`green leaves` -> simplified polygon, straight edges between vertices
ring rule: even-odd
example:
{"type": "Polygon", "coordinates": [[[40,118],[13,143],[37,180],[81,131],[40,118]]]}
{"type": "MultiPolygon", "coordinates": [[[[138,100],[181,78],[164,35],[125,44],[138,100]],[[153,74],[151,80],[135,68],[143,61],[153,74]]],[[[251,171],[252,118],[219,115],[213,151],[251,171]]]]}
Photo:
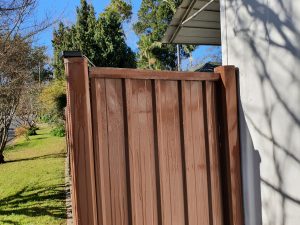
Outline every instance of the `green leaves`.
{"type": "Polygon", "coordinates": [[[114,12],[120,15],[120,18],[123,20],[121,21],[129,20],[131,19],[132,13],[132,6],[126,2],[122,0],[111,0],[111,4],[106,8],[105,12],[114,12]]]}
{"type": "MultiPolygon", "coordinates": [[[[162,70],[173,70],[177,67],[176,54],[176,45],[167,44],[161,44],[160,41],[161,41],[170,21],[175,13],[177,8],[180,4],[180,0],[143,0],[140,9],[138,13],[138,22],[134,24],[133,28],[135,32],[140,38],[138,44],[139,48],[138,59],[138,67],[143,68],[162,70]]],[[[180,53],[182,57],[186,57],[189,52],[183,50],[180,53]]],[[[195,49],[191,46],[188,48],[183,49],[195,49]]]]}
{"type": "Polygon", "coordinates": [[[54,72],[56,77],[63,77],[63,64],[59,57],[59,53],[64,50],[80,50],[85,55],[97,66],[122,67],[136,67],[135,55],[125,42],[125,36],[122,24],[124,20],[130,19],[132,13],[131,10],[132,9],[131,5],[121,0],[112,0],[111,4],[96,19],[94,7],[86,2],[86,0],[81,0],[81,6],[77,8],[77,19],[76,24],[70,27],[66,27],[62,22],[59,26],[58,29],[54,31],[54,36],[53,41],[55,61],[54,64],[54,72]]]}

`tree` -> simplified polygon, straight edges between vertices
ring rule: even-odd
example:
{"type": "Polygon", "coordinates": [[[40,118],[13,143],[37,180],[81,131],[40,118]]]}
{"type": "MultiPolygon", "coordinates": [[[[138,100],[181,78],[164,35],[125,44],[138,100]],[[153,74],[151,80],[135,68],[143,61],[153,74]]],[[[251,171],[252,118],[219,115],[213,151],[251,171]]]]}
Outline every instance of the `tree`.
{"type": "Polygon", "coordinates": [[[50,83],[46,85],[42,88],[41,92],[38,98],[38,101],[41,109],[41,113],[46,116],[50,116],[51,118],[51,122],[57,123],[61,123],[61,122],[64,118],[64,110],[65,102],[63,99],[64,95],[65,97],[66,89],[66,83],[64,80],[60,79],[55,79],[50,83]]]}
{"type": "Polygon", "coordinates": [[[34,81],[35,82],[27,82],[23,87],[22,93],[16,112],[16,120],[18,124],[22,127],[26,127],[30,133],[30,135],[36,135],[36,131],[37,127],[36,125],[36,121],[38,118],[41,109],[38,96],[39,96],[41,87],[38,83],[34,81]]]}
{"type": "Polygon", "coordinates": [[[3,48],[5,51],[0,56],[0,124],[0,163],[3,163],[4,161],[3,151],[6,145],[8,136],[8,130],[11,124],[12,120],[14,116],[19,103],[20,98],[22,95],[23,89],[26,83],[32,78],[31,69],[36,66],[36,62],[31,59],[33,59],[32,55],[33,51],[30,41],[24,39],[20,36],[16,36],[7,40],[0,36],[0,46],[4,46],[3,48]]]}
{"type": "Polygon", "coordinates": [[[100,15],[97,22],[97,28],[95,36],[96,41],[98,44],[98,53],[95,59],[96,65],[101,66],[128,68],[132,67],[136,67],[135,55],[131,49],[127,45],[125,41],[125,35],[122,26],[122,21],[128,19],[128,16],[131,15],[131,12],[123,11],[118,11],[118,7],[114,4],[118,4],[122,1],[113,1],[111,5],[102,13],[100,15]]]}
{"type": "Polygon", "coordinates": [[[163,67],[160,61],[156,59],[156,55],[153,52],[154,48],[155,49],[161,48],[161,43],[156,41],[154,43],[150,36],[144,35],[140,37],[139,44],[139,56],[140,60],[138,65],[142,68],[154,69],[157,70],[162,68],[163,67]]]}
{"type": "MultiPolygon", "coordinates": [[[[139,48],[138,59],[138,67],[142,68],[155,69],[160,69],[172,70],[176,69],[178,65],[176,60],[177,56],[176,54],[177,50],[175,45],[165,45],[159,44],[175,12],[180,3],[180,0],[143,0],[140,8],[138,14],[138,22],[134,24],[134,30],[140,38],[138,44],[139,48]]],[[[186,48],[182,48],[180,52],[182,57],[187,57],[194,48],[194,46],[187,46],[186,48]]]]}
{"type": "Polygon", "coordinates": [[[74,26],[70,28],[65,26],[62,22],[60,22],[57,30],[54,30],[52,42],[53,47],[54,51],[53,73],[53,74],[56,79],[62,79],[64,74],[64,64],[60,57],[60,53],[64,50],[79,50],[74,47],[75,45],[75,28],[74,26]]]}
{"type": "Polygon", "coordinates": [[[32,75],[35,82],[34,82],[32,83],[34,87],[36,82],[38,82],[40,84],[44,82],[52,80],[53,76],[52,68],[51,63],[49,58],[46,54],[46,47],[44,46],[33,47],[31,56],[32,58],[32,62],[34,62],[35,67],[32,68],[32,75]]]}
{"type": "Polygon", "coordinates": [[[37,0],[0,0],[0,34],[2,37],[2,44],[7,41],[11,42],[15,36],[22,34],[22,39],[26,39],[30,38],[51,26],[57,21],[48,18],[46,16],[40,20],[32,20],[32,15],[37,5],[37,0]]]}
{"type": "Polygon", "coordinates": [[[58,29],[54,31],[53,43],[54,51],[54,73],[56,77],[61,77],[64,73],[64,67],[62,62],[59,58],[60,52],[64,50],[79,50],[93,62],[97,66],[124,67],[136,67],[135,55],[125,42],[125,36],[122,23],[130,18],[131,14],[131,6],[122,0],[113,0],[109,6],[96,19],[94,8],[91,4],[88,4],[86,0],[81,0],[81,5],[77,9],[77,19],[75,24],[69,28],[62,23],[60,23],[58,29]]]}
{"type": "Polygon", "coordinates": [[[44,30],[52,24],[51,20],[45,19],[39,22],[35,23],[32,22],[31,14],[36,6],[36,0],[2,0],[0,7],[0,110],[0,163],[4,162],[3,152],[7,142],[8,136],[8,131],[20,100],[24,86],[32,76],[32,68],[37,68],[34,52],[36,49],[32,47],[32,42],[31,40],[34,35],[44,30]]]}
{"type": "Polygon", "coordinates": [[[85,0],[81,0],[81,7],[77,9],[77,20],[75,26],[75,40],[74,44],[77,49],[81,50],[83,54],[87,55],[90,59],[94,59],[96,54],[97,49],[95,48],[96,46],[95,35],[96,30],[95,28],[97,23],[95,14],[94,7],[86,2],[85,0]]]}

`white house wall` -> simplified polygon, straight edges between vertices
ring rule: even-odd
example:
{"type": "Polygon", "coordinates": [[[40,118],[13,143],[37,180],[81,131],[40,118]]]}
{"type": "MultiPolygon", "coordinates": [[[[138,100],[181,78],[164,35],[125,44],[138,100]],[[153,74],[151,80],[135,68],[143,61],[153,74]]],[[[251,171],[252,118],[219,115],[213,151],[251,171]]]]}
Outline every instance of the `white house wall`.
{"type": "Polygon", "coordinates": [[[258,163],[259,159],[254,150],[258,150],[261,158],[260,171],[263,225],[295,225],[300,224],[300,0],[221,0],[221,16],[223,64],[231,64],[240,68],[240,96],[242,104],[241,119],[246,118],[246,123],[241,122],[241,128],[244,193],[246,220],[248,225],[255,225],[259,223],[259,209],[259,201],[255,184],[256,172],[250,169],[258,163]],[[247,128],[252,138],[254,148],[248,135],[247,128]]]}

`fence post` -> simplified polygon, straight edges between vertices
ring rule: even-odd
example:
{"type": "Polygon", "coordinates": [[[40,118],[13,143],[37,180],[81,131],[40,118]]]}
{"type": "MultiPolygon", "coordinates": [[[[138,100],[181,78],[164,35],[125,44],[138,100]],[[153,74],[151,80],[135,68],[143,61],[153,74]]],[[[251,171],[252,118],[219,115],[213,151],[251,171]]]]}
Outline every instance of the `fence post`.
{"type": "Polygon", "coordinates": [[[238,110],[237,87],[237,69],[233,66],[221,66],[216,68],[215,67],[215,72],[221,74],[221,79],[219,83],[219,107],[220,135],[220,150],[223,163],[222,167],[222,171],[226,171],[224,176],[223,174],[223,184],[226,188],[223,192],[225,203],[224,207],[225,215],[230,216],[227,218],[223,218],[231,225],[243,225],[244,223],[243,209],[241,167],[241,160],[239,140],[238,110]]]}
{"type": "Polygon", "coordinates": [[[85,58],[63,53],[66,77],[67,81],[67,106],[68,136],[68,145],[71,155],[71,166],[72,188],[72,200],[73,222],[74,225],[97,225],[96,195],[95,188],[94,160],[93,151],[92,128],[90,98],[88,69],[88,64],[85,58]]]}

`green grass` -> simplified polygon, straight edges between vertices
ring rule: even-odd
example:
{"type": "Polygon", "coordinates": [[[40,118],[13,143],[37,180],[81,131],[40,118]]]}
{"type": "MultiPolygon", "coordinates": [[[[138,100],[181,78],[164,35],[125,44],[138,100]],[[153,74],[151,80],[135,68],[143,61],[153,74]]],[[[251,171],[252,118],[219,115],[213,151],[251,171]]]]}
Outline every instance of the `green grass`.
{"type": "Polygon", "coordinates": [[[8,147],[5,151],[5,159],[8,163],[0,164],[0,224],[15,225],[59,225],[66,224],[65,187],[65,174],[65,138],[55,137],[50,134],[50,128],[46,126],[41,126],[41,129],[37,131],[38,135],[30,137],[30,142],[22,138],[17,139],[14,144],[8,147]]]}

